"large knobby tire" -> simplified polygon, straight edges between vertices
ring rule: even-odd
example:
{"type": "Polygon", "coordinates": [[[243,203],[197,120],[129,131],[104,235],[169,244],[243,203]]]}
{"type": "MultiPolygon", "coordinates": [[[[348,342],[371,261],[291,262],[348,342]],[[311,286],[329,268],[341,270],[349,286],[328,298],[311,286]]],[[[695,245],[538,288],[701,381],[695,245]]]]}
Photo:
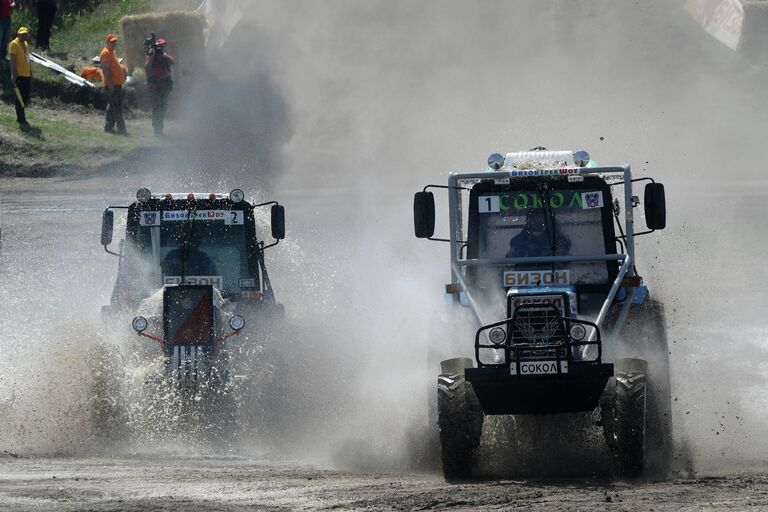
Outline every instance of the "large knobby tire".
{"type": "Polygon", "coordinates": [[[463,375],[455,374],[441,374],[438,378],[437,403],[439,432],[443,473],[445,479],[450,482],[470,478],[472,474],[473,452],[479,445],[483,416],[471,385],[465,381],[463,375]]]}
{"type": "Polygon", "coordinates": [[[645,467],[646,439],[647,379],[646,381],[647,365],[645,361],[634,359],[627,360],[617,360],[614,382],[615,386],[612,415],[612,425],[606,429],[606,435],[612,434],[613,438],[608,440],[609,446],[612,446],[616,474],[625,477],[636,477],[642,475],[645,467]]]}
{"type": "Polygon", "coordinates": [[[643,305],[633,305],[621,335],[631,342],[632,357],[637,357],[647,361],[646,380],[647,409],[646,426],[646,451],[645,474],[657,478],[665,478],[671,470],[674,453],[669,351],[664,308],[661,302],[648,298],[643,305]]]}

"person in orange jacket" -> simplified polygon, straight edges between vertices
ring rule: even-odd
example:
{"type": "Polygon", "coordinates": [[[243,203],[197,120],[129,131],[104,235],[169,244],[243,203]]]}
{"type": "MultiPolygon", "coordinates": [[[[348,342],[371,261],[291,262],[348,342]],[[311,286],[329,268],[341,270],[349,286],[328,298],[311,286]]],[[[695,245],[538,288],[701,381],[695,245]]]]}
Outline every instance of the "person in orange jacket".
{"type": "Polygon", "coordinates": [[[118,37],[114,34],[109,34],[106,38],[106,43],[99,56],[102,75],[102,80],[107,97],[107,102],[105,125],[104,130],[108,133],[115,133],[115,126],[117,129],[117,134],[124,135],[128,135],[125,125],[123,113],[124,95],[125,71],[121,65],[116,54],[116,49],[118,37]]]}

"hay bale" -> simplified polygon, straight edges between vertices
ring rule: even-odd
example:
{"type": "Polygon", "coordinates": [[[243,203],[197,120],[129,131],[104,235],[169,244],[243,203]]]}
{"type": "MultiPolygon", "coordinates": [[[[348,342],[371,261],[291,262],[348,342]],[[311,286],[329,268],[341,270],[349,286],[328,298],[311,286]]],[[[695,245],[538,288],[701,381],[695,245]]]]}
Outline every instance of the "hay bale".
{"type": "Polygon", "coordinates": [[[204,71],[205,45],[205,38],[204,34],[205,20],[202,15],[192,12],[158,12],[124,17],[119,21],[122,32],[123,49],[125,53],[125,63],[130,74],[135,68],[144,66],[144,40],[149,37],[151,32],[155,32],[158,38],[165,38],[168,42],[167,51],[176,61],[174,73],[177,83],[181,81],[192,80],[204,71]]]}
{"type": "MultiPolygon", "coordinates": [[[[166,52],[174,58],[176,64],[172,69],[174,84],[173,92],[169,95],[168,116],[173,117],[178,113],[184,97],[191,89],[191,84],[204,79],[207,75],[205,59],[205,38],[204,34],[205,18],[196,12],[159,12],[123,17],[120,21],[125,64],[129,72],[141,81],[135,92],[141,97],[147,95],[146,80],[143,70],[145,59],[144,41],[149,37],[151,32],[155,32],[156,36],[167,40],[166,52]]],[[[140,99],[138,104],[143,105],[147,103],[146,98],[140,99]]]]}
{"type": "Polygon", "coordinates": [[[754,1],[744,2],[744,18],[738,52],[748,60],[756,64],[760,64],[768,67],[768,1],[754,1]]]}
{"type": "Polygon", "coordinates": [[[167,11],[190,10],[196,10],[202,2],[202,0],[152,0],[152,11],[167,11]]]}

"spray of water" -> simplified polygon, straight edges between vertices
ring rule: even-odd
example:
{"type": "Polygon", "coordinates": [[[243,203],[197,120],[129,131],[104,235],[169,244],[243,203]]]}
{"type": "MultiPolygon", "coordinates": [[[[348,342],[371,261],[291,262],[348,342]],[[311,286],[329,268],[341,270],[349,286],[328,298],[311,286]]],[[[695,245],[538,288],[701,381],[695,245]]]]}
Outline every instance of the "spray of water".
{"type": "Polygon", "coordinates": [[[768,447],[754,445],[765,416],[753,390],[764,380],[764,369],[748,362],[764,340],[752,304],[724,304],[723,297],[734,297],[749,284],[749,269],[760,268],[756,256],[738,256],[740,271],[719,279],[714,269],[735,268],[715,235],[728,225],[730,245],[743,247],[746,239],[764,242],[740,197],[755,181],[763,186],[752,150],[762,130],[753,86],[742,63],[698,31],[678,7],[661,1],[636,4],[610,2],[420,3],[360,3],[339,1],[318,5],[263,2],[245,12],[232,32],[228,48],[240,61],[269,72],[291,113],[292,135],[283,148],[279,190],[291,192],[286,204],[294,206],[296,234],[307,260],[292,260],[302,271],[291,273],[281,282],[286,302],[300,308],[307,296],[292,278],[328,281],[323,298],[328,331],[315,341],[338,362],[344,385],[326,396],[340,417],[326,419],[331,428],[322,437],[314,424],[306,430],[325,444],[386,448],[391,458],[405,460],[408,444],[393,442],[393,426],[417,422],[423,407],[413,385],[423,373],[430,321],[441,311],[440,285],[447,275],[447,248],[414,241],[410,233],[410,195],[426,183],[444,182],[446,170],[477,170],[490,151],[522,149],[539,144],[567,148],[586,147],[601,163],[632,163],[637,175],[650,175],[668,185],[670,229],[638,240],[638,266],[656,298],[666,305],[671,357],[675,434],[681,445],[689,448],[700,471],[719,471],[748,453],[759,461],[768,455],[768,447]],[[720,332],[735,351],[729,362],[720,361],[722,339],[712,332],[720,332]],[[754,381],[741,385],[745,368],[754,381]],[[727,206],[740,203],[740,212],[727,206]]]}

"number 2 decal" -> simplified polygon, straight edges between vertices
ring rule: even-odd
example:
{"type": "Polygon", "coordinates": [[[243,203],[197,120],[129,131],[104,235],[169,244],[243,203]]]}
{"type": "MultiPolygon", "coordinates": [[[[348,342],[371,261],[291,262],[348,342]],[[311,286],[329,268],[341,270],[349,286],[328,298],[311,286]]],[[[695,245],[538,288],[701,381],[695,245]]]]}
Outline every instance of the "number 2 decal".
{"type": "Polygon", "coordinates": [[[224,220],[226,225],[240,225],[244,224],[244,214],[242,210],[238,210],[227,211],[224,220]]]}

